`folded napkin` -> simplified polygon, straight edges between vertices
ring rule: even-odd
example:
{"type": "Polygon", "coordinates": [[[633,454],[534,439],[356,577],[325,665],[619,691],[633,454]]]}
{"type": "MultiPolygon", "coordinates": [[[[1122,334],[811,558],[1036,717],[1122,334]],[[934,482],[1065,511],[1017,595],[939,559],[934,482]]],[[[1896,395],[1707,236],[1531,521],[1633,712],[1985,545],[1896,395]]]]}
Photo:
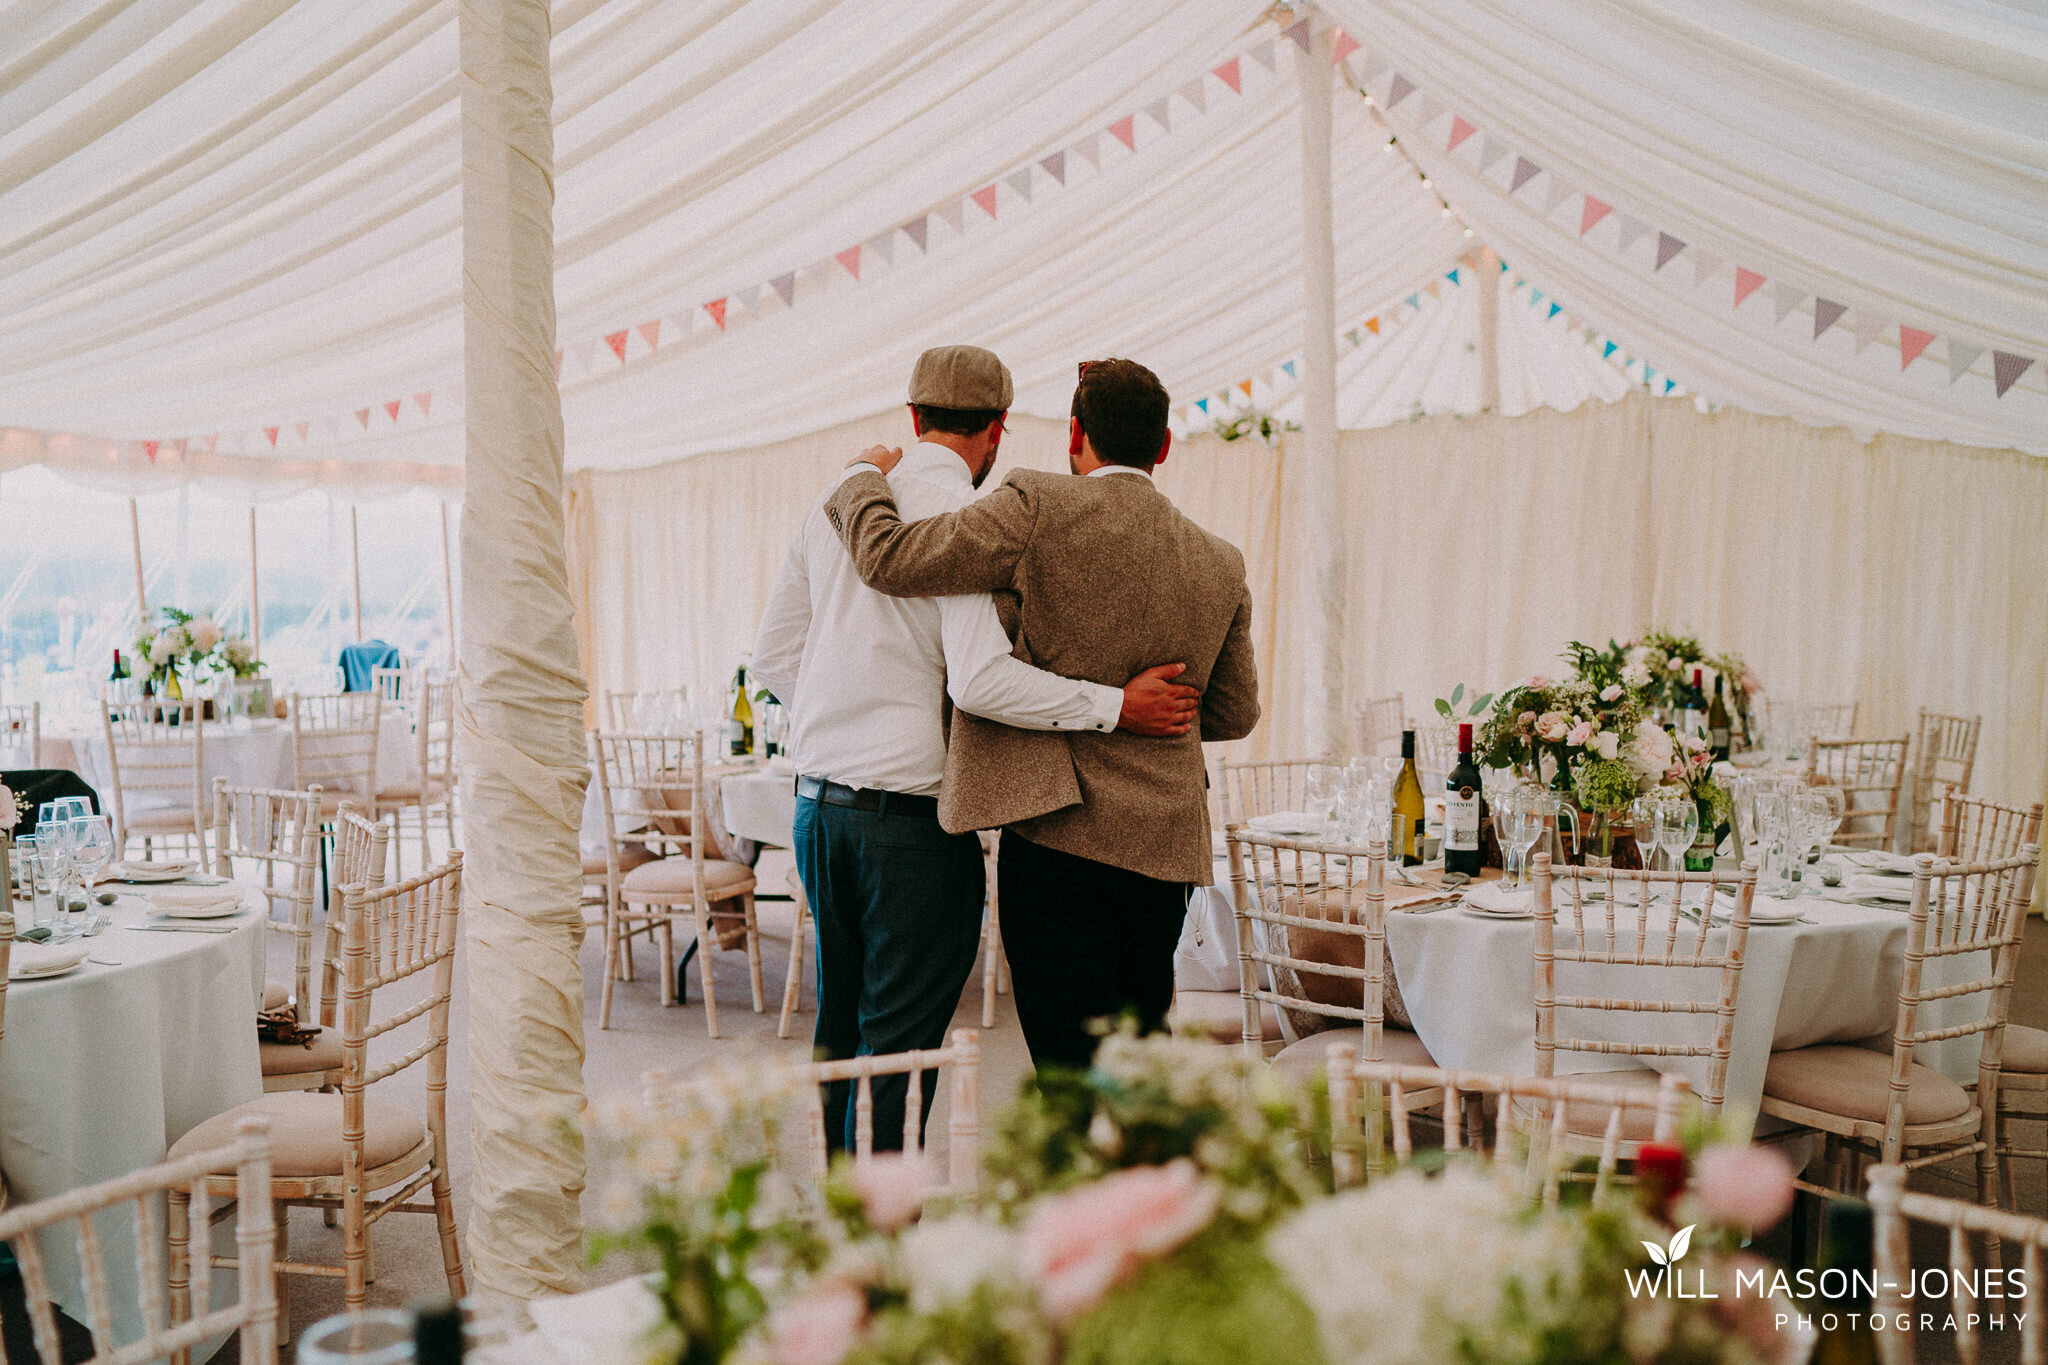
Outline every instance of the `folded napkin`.
{"type": "Polygon", "coordinates": [[[1910,903],[1912,895],[1912,881],[1891,876],[1863,874],[1847,878],[1843,884],[1846,891],[1857,899],[1877,900],[1904,905],[1910,903]]]}
{"type": "Polygon", "coordinates": [[[187,861],[152,862],[140,861],[117,861],[111,864],[104,875],[109,878],[118,879],[133,877],[152,878],[173,878],[185,875],[197,869],[198,863],[187,861]]]}
{"type": "Polygon", "coordinates": [[[84,961],[91,948],[82,942],[72,941],[58,944],[18,942],[12,947],[8,973],[9,979],[26,978],[67,970],[84,961]]]}
{"type": "Polygon", "coordinates": [[[1534,886],[1511,892],[1499,881],[1484,881],[1468,887],[1464,895],[1464,905],[1489,914],[1514,915],[1533,914],[1535,906],[1534,886]]]}
{"type": "Polygon", "coordinates": [[[153,913],[177,917],[204,918],[228,914],[239,908],[241,899],[239,890],[231,886],[166,886],[153,889],[147,894],[153,913]]]}
{"type": "Polygon", "coordinates": [[[1284,836],[1296,836],[1322,834],[1325,827],[1324,822],[1304,812],[1282,811],[1254,817],[1247,822],[1250,828],[1261,833],[1284,836]]]}
{"type": "MultiPolygon", "coordinates": [[[[1752,924],[1790,923],[1805,918],[1807,907],[1801,899],[1756,895],[1752,897],[1750,918],[1752,924]]],[[[1732,918],[1736,897],[1725,891],[1717,891],[1714,904],[1714,915],[1717,920],[1724,921],[1732,918]]]]}
{"type": "Polygon", "coordinates": [[[1841,855],[1843,861],[1854,867],[1875,873],[1910,876],[1918,869],[1913,857],[1880,850],[1860,850],[1841,855]]]}

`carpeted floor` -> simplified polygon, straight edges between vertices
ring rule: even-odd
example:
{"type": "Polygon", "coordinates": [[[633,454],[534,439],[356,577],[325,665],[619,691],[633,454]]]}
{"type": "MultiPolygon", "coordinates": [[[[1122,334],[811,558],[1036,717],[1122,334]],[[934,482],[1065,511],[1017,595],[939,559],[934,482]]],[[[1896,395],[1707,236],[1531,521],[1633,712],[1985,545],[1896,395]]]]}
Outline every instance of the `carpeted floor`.
{"type": "MultiPolygon", "coordinates": [[[[690,969],[689,1004],[664,1009],[659,1005],[653,951],[641,946],[639,980],[616,986],[611,1030],[596,1029],[601,961],[601,936],[588,934],[583,952],[588,1093],[594,1098],[633,1091],[650,1068],[686,1071],[707,1056],[752,1050],[762,1055],[801,1057],[808,1055],[813,981],[806,971],[803,1007],[786,1042],[775,1036],[794,908],[787,900],[760,904],[765,994],[763,1014],[751,1013],[745,957],[737,951],[716,953],[714,964],[723,1039],[709,1039],[694,963],[690,969]]],[[[446,1290],[431,1218],[396,1215],[377,1225],[373,1238],[372,1304],[396,1306],[446,1290]]],[[[462,972],[457,971],[449,1090],[452,1160],[457,1211],[465,1220],[471,1163],[467,1087],[468,1000],[462,972]]],[[[1008,1098],[1028,1071],[1028,1061],[1009,998],[1000,996],[994,1028],[982,1033],[984,1111],[991,1112],[1008,1098]]],[[[2015,994],[2014,1021],[2048,1028],[2048,933],[2036,932],[2025,944],[2019,979],[2030,987],[2015,994]]],[[[296,1330],[342,1309],[342,1286],[338,1280],[294,1278],[290,1313],[296,1330]]],[[[291,1255],[340,1264],[340,1232],[324,1227],[316,1212],[301,1210],[291,1216],[291,1255]]],[[[20,1365],[34,1360],[21,1310],[18,1278],[0,1276],[0,1319],[4,1319],[6,1361],[20,1365]]],[[[978,970],[969,982],[955,1016],[955,1027],[980,1028],[981,994],[978,970]]],[[[1937,1169],[1915,1178],[1916,1188],[1968,1197],[1970,1188],[1937,1169]]],[[[2038,1171],[2027,1171],[2023,1183],[2024,1207],[2048,1210],[2048,1192],[2038,1171]]],[[[390,1081],[394,1099],[422,1100],[423,1079],[417,1068],[390,1081]]],[[[2017,1332],[1987,1340],[1986,1362],[2018,1359],[2017,1332]]],[[[763,890],[781,887],[787,854],[768,853],[760,870],[763,890]]],[[[943,1153],[946,1101],[941,1094],[930,1126],[934,1148],[943,1153]]],[[[85,1360],[90,1346],[83,1330],[68,1332],[66,1360],[85,1360]]],[[[289,941],[277,936],[271,946],[273,974],[289,972],[289,941]]],[[[1916,1262],[1933,1265],[1944,1260],[1944,1247],[1934,1240],[1916,1246],[1916,1262]]],[[[1948,1342],[1923,1340],[1923,1360],[1953,1359],[1948,1342]]],[[[593,1284],[631,1273],[623,1263],[594,1267],[593,1284]]],[[[216,1365],[232,1365],[233,1342],[214,1357],[216,1365]]]]}

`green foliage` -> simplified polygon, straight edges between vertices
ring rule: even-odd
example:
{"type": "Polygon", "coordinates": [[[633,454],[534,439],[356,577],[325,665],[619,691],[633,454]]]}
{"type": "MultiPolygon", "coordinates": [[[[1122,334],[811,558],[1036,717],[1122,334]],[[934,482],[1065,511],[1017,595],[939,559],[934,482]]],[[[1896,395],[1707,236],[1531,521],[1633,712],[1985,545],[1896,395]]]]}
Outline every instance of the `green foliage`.
{"type": "Polygon", "coordinates": [[[1051,1333],[1023,1294],[983,1283],[959,1302],[920,1315],[899,1304],[877,1312],[867,1337],[847,1357],[844,1365],[1049,1365],[1056,1353],[1051,1333]]]}
{"type": "Polygon", "coordinates": [[[1072,1326],[1063,1365],[1321,1365],[1324,1359],[1314,1315],[1255,1242],[1211,1232],[1173,1256],[1149,1266],[1072,1326]]]}
{"type": "MultiPolygon", "coordinates": [[[[1459,683],[1454,688],[1449,698],[1437,698],[1434,703],[1435,709],[1445,720],[1458,720],[1457,709],[1466,691],[1465,684],[1459,683]]],[[[1484,713],[1493,700],[1493,693],[1489,692],[1478,696],[1471,702],[1464,714],[1466,719],[1474,719],[1484,713]]]]}
{"type": "Polygon", "coordinates": [[[1290,421],[1283,422],[1272,414],[1256,408],[1249,408],[1242,412],[1227,416],[1220,415],[1215,418],[1211,429],[1214,435],[1227,442],[1254,437],[1271,446],[1281,432],[1301,429],[1298,423],[1290,421]]]}
{"type": "Polygon", "coordinates": [[[1573,775],[1574,789],[1580,806],[1589,811],[1610,812],[1626,807],[1637,796],[1638,776],[1628,764],[1620,760],[1593,759],[1580,764],[1573,775]]]}

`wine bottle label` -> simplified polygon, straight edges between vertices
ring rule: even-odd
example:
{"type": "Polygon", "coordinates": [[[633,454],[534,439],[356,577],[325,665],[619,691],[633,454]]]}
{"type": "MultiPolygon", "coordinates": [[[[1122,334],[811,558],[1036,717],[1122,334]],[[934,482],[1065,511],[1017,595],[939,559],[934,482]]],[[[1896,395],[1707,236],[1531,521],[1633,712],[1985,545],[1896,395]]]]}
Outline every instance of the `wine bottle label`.
{"type": "Polygon", "coordinates": [[[1472,787],[1447,791],[1444,801],[1444,847],[1452,851],[1476,851],[1479,847],[1479,795],[1472,787]]]}

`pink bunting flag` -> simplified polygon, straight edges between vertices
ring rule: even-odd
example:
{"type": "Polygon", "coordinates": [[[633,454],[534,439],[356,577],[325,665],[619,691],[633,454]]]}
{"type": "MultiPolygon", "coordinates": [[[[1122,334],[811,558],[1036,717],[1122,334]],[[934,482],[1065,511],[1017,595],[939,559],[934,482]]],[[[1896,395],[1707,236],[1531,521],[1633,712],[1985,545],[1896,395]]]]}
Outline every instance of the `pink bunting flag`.
{"type": "Polygon", "coordinates": [[[1477,131],[1475,126],[1461,116],[1454,115],[1446,151],[1452,152],[1477,131]]]}
{"type": "Polygon", "coordinates": [[[1931,343],[1935,338],[1935,333],[1903,325],[1899,329],[1900,336],[1901,370],[1909,366],[1931,343]]]}
{"type": "Polygon", "coordinates": [[[216,432],[215,434],[208,434],[205,438],[206,445],[209,455],[216,454],[219,436],[216,432]]]}
{"type": "Polygon", "coordinates": [[[1544,214],[1547,218],[1560,204],[1577,192],[1574,187],[1562,177],[1553,172],[1546,188],[1544,202],[1544,214]]]}
{"type": "Polygon", "coordinates": [[[1028,204],[1031,200],[1032,170],[1027,166],[1006,176],[1005,181],[1028,204]]]}
{"type": "MultiPolygon", "coordinates": [[[[614,333],[606,334],[603,339],[605,343],[619,361],[623,364],[630,333],[626,329],[614,333]]],[[[723,299],[720,303],[722,327],[722,319],[723,299]]]]}
{"type": "MultiPolygon", "coordinates": [[[[835,258],[857,282],[859,280],[862,257],[862,247],[857,244],[834,254],[835,258]]],[[[994,197],[994,186],[990,186],[988,192],[991,202],[994,197]]],[[[993,209],[989,210],[993,218],[993,209]]]]}
{"type": "MultiPolygon", "coordinates": [[[[554,353],[554,370],[555,378],[559,382],[561,376],[564,354],[563,350],[557,349],[554,353]]],[[[358,411],[357,416],[367,424],[367,409],[358,411]]]]}
{"type": "Polygon", "coordinates": [[[661,320],[657,318],[638,325],[636,329],[649,348],[650,352],[658,351],[661,334],[661,320]]]}
{"type": "Polygon", "coordinates": [[[997,218],[997,186],[993,183],[973,193],[970,197],[991,219],[997,218]]]}
{"type": "Polygon", "coordinates": [[[1311,28],[1309,18],[1303,17],[1282,31],[1282,35],[1297,44],[1302,51],[1307,52],[1311,50],[1311,28]]]}
{"type": "MultiPolygon", "coordinates": [[[[368,426],[372,409],[365,407],[354,411],[361,427],[366,431],[368,426]]],[[[559,375],[561,353],[557,351],[557,370],[559,375]]]]}
{"type": "Polygon", "coordinates": [[[1235,94],[1242,94],[1242,84],[1240,59],[1234,57],[1212,69],[1212,73],[1220,79],[1235,94]]]}
{"type": "MultiPolygon", "coordinates": [[[[778,276],[771,280],[770,284],[786,307],[793,306],[793,299],[796,277],[793,271],[778,276]]],[[[918,221],[918,230],[912,234],[922,250],[923,244],[925,219],[918,221]]]]}
{"type": "Polygon", "coordinates": [[[1197,76],[1184,83],[1178,91],[1182,98],[1195,109],[1197,113],[1206,113],[1206,95],[1203,77],[1197,76]]]}
{"type": "Polygon", "coordinates": [[[1135,150],[1135,115],[1127,115],[1108,126],[1107,131],[1124,144],[1128,150],[1135,150]]]}
{"type": "Polygon", "coordinates": [[[1739,266],[1735,270],[1735,284],[1732,307],[1739,308],[1747,298],[1766,282],[1766,276],[1739,266]]]}
{"type": "Polygon", "coordinates": [[[1659,231],[1654,270],[1659,271],[1668,263],[1686,250],[1687,243],[1667,232],[1659,231]]]}
{"type": "Polygon", "coordinates": [[[709,316],[720,331],[725,330],[729,296],[708,301],[702,305],[704,312],[709,316]]]}
{"type": "Polygon", "coordinates": [[[927,247],[929,214],[902,224],[902,231],[911,239],[921,254],[927,247]]]}
{"type": "Polygon", "coordinates": [[[310,421],[300,420],[293,423],[294,429],[302,444],[306,442],[310,431],[310,421]]]}
{"type": "Polygon", "coordinates": [[[1612,211],[1612,206],[1587,193],[1584,200],[1579,232],[1582,237],[1612,211]]]}
{"type": "Polygon", "coordinates": [[[1815,304],[1813,339],[1817,340],[1827,331],[1848,311],[1847,305],[1823,298],[1816,297],[1815,304]]]}
{"type": "Polygon", "coordinates": [[[1401,73],[1395,72],[1390,87],[1386,107],[1391,110],[1397,106],[1417,89],[1416,85],[1401,73]]]}
{"type": "Polygon", "coordinates": [[[146,440],[140,443],[147,459],[151,464],[155,462],[160,445],[157,440],[146,440]]]}
{"type": "Polygon", "coordinates": [[[1056,152],[1040,160],[1039,166],[1059,184],[1063,186],[1065,181],[1065,153],[1056,152]]]}
{"type": "Polygon", "coordinates": [[[1360,43],[1341,27],[1333,31],[1332,65],[1339,63],[1361,47],[1360,43]]]}
{"type": "Polygon", "coordinates": [[[1510,194],[1517,192],[1530,180],[1542,173],[1542,168],[1525,157],[1518,156],[1511,179],[1510,194]]]}
{"type": "Polygon", "coordinates": [[[1996,396],[2002,398],[2010,387],[2035,363],[2035,359],[1995,350],[1993,356],[1996,396]]]}
{"type": "MultiPolygon", "coordinates": [[[[383,406],[387,415],[394,423],[397,421],[403,400],[395,399],[386,402],[383,406]]],[[[272,441],[275,445],[275,438],[273,434],[272,441]]]]}
{"type": "Polygon", "coordinates": [[[280,431],[280,428],[276,426],[270,426],[262,429],[266,437],[271,448],[275,449],[280,431]]]}

